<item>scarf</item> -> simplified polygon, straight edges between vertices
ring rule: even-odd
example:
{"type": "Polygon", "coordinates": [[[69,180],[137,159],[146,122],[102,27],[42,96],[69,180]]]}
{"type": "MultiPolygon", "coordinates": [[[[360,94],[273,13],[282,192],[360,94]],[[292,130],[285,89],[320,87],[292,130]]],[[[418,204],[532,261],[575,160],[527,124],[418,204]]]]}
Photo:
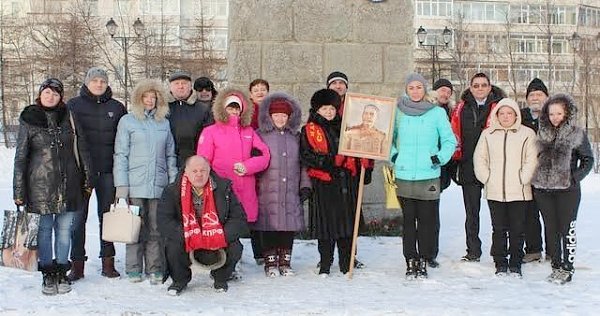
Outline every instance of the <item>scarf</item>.
{"type": "Polygon", "coordinates": [[[411,116],[417,116],[421,115],[436,106],[428,101],[423,100],[416,102],[405,96],[400,98],[398,102],[398,106],[401,111],[405,114],[411,116]]]}
{"type": "MultiPolygon", "coordinates": [[[[329,151],[329,146],[326,135],[321,126],[313,122],[308,122],[306,126],[306,136],[311,147],[317,154],[327,154],[329,151]]],[[[334,165],[337,167],[342,167],[348,170],[352,176],[356,176],[358,172],[356,162],[356,158],[342,155],[335,155],[334,160],[334,165]]],[[[307,172],[310,177],[318,179],[325,182],[331,182],[332,178],[330,173],[321,169],[312,168],[308,168],[307,172]]],[[[374,163],[371,159],[360,158],[361,166],[365,168],[373,168],[374,163]]]]}
{"type": "Polygon", "coordinates": [[[212,182],[209,180],[203,189],[203,207],[200,226],[197,221],[193,204],[192,186],[187,176],[183,175],[181,185],[181,199],[183,227],[186,253],[197,249],[215,250],[227,247],[223,227],[219,221],[214,200],[212,182]]]}

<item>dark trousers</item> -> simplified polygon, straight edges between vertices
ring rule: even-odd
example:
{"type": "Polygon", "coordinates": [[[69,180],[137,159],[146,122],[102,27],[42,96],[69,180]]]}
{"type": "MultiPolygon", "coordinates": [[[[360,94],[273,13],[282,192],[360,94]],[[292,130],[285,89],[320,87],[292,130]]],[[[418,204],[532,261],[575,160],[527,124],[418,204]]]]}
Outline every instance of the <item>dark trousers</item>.
{"type": "MultiPolygon", "coordinates": [[[[103,214],[109,211],[111,205],[115,199],[115,190],[113,177],[113,173],[97,173],[95,179],[92,184],[95,190],[97,199],[97,211],[99,222],[100,258],[115,256],[115,249],[112,242],[107,242],[102,240],[102,230],[103,214]]],[[[87,260],[85,249],[86,235],[86,225],[88,214],[88,210],[90,195],[84,196],[84,204],[83,209],[76,212],[73,226],[71,256],[71,260],[78,261],[82,261],[87,260]]]]}
{"type": "Polygon", "coordinates": [[[271,252],[279,248],[286,249],[292,249],[293,245],[294,238],[295,232],[289,231],[262,231],[258,233],[262,235],[261,241],[262,239],[263,245],[262,243],[264,253],[271,252]]]}
{"type": "Polygon", "coordinates": [[[520,267],[523,256],[524,231],[526,218],[526,212],[529,201],[523,201],[501,202],[488,200],[491,217],[492,227],[492,244],[490,254],[496,263],[505,266],[507,264],[512,267],[520,267]],[[507,257],[510,253],[510,260],[507,262],[507,257]]]}
{"type": "MultiPolygon", "coordinates": [[[[184,285],[188,284],[192,277],[192,273],[190,268],[191,262],[189,258],[189,254],[186,252],[183,240],[175,240],[167,239],[165,242],[165,252],[167,261],[168,273],[171,277],[173,282],[184,285]]],[[[243,247],[239,240],[229,244],[226,249],[226,259],[225,263],[221,268],[213,270],[210,272],[215,281],[225,282],[231,275],[234,270],[235,266],[242,256],[243,247]]]]}
{"type": "Polygon", "coordinates": [[[552,259],[552,267],[555,268],[563,267],[572,270],[575,257],[576,245],[576,219],[581,196],[580,187],[569,191],[548,191],[534,190],[534,198],[541,211],[547,236],[547,252],[552,259]]]}
{"type": "Polygon", "coordinates": [[[479,237],[480,221],[481,193],[482,189],[479,185],[471,184],[466,184],[462,186],[463,198],[466,215],[465,228],[466,236],[467,254],[477,257],[481,257],[481,241],[479,237]]]}
{"type": "Polygon", "coordinates": [[[263,243],[262,236],[262,232],[253,230],[251,230],[250,235],[250,239],[253,252],[253,255],[255,259],[262,258],[263,250],[264,250],[262,244],[263,243]]]}
{"type": "Polygon", "coordinates": [[[399,197],[403,213],[403,252],[405,259],[433,259],[436,255],[437,234],[439,219],[439,200],[422,200],[399,197]]]}
{"type": "Polygon", "coordinates": [[[543,248],[542,243],[542,228],[540,220],[540,212],[538,207],[535,201],[529,201],[527,208],[526,215],[525,242],[525,253],[538,253],[542,252],[543,248]]]}
{"type": "Polygon", "coordinates": [[[329,270],[331,266],[333,261],[335,245],[337,244],[338,249],[339,263],[339,268],[342,273],[346,273],[349,271],[351,251],[352,242],[352,238],[350,237],[348,238],[340,238],[335,240],[321,239],[318,240],[318,248],[320,256],[320,266],[322,270],[329,270]]]}

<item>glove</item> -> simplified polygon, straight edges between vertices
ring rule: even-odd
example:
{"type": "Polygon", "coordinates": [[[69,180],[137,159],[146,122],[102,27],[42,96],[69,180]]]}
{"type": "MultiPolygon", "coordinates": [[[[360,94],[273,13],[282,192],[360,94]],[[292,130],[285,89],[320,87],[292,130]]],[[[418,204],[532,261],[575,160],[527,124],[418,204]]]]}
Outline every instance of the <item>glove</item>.
{"type": "Polygon", "coordinates": [[[312,192],[311,188],[305,187],[300,189],[300,199],[301,203],[303,203],[311,197],[312,193],[312,192]]]}
{"type": "Polygon", "coordinates": [[[127,186],[118,186],[120,187],[116,187],[116,192],[115,197],[118,199],[122,198],[127,200],[129,192],[129,190],[127,186]]]}
{"type": "Polygon", "coordinates": [[[373,169],[370,168],[365,170],[365,174],[363,183],[366,185],[370,184],[372,180],[372,175],[373,169]]]}
{"type": "Polygon", "coordinates": [[[432,164],[432,169],[440,168],[441,166],[440,160],[439,159],[437,155],[430,156],[432,164]]]}

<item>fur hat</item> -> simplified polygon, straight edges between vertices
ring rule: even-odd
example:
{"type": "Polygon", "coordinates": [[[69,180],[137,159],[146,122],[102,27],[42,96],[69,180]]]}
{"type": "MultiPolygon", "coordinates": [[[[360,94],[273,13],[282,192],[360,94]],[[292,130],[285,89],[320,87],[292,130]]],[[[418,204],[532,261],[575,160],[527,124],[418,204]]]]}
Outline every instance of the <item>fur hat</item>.
{"type": "Polygon", "coordinates": [[[448,87],[452,92],[453,90],[453,86],[451,82],[449,80],[442,78],[443,79],[438,79],[434,84],[433,83],[432,90],[436,90],[440,88],[441,87],[448,87]]]}
{"type": "Polygon", "coordinates": [[[207,77],[200,77],[195,80],[193,87],[194,90],[199,92],[203,89],[208,89],[212,92],[213,96],[216,96],[217,92],[215,88],[214,83],[207,77]]]}
{"type": "Polygon", "coordinates": [[[341,104],[341,98],[337,92],[333,90],[329,89],[322,89],[315,92],[311,98],[311,107],[314,111],[318,111],[322,106],[326,105],[330,105],[335,106],[336,110],[340,108],[341,104]]]}
{"type": "Polygon", "coordinates": [[[272,101],[269,108],[269,113],[270,115],[276,113],[284,113],[288,115],[288,116],[292,113],[292,109],[290,103],[286,99],[280,98],[272,101]]]}
{"type": "Polygon", "coordinates": [[[427,92],[427,82],[423,76],[421,74],[417,73],[410,73],[406,78],[405,84],[407,87],[409,83],[416,81],[421,82],[423,85],[425,92],[427,92]]]}
{"type": "Polygon", "coordinates": [[[64,87],[61,81],[55,78],[48,78],[41,84],[38,93],[38,99],[44,89],[49,88],[60,95],[61,102],[64,96],[64,87]]]}
{"type": "Polygon", "coordinates": [[[536,91],[540,91],[544,92],[548,97],[548,90],[542,80],[538,78],[534,78],[529,84],[526,91],[526,99],[530,93],[531,92],[536,91]]]}
{"type": "Polygon", "coordinates": [[[191,76],[189,73],[182,70],[177,70],[171,74],[169,78],[169,82],[172,82],[179,79],[183,79],[187,80],[191,82],[192,81],[191,76]]]}
{"type": "Polygon", "coordinates": [[[330,73],[327,78],[327,87],[329,87],[332,82],[336,80],[340,80],[344,82],[347,88],[348,86],[348,79],[347,75],[343,73],[338,71],[333,71],[335,72],[330,73]]]}
{"type": "Polygon", "coordinates": [[[190,252],[190,260],[192,264],[208,270],[213,270],[221,268],[225,264],[226,260],[226,253],[223,249],[213,250],[197,249],[190,252]]]}
{"type": "Polygon", "coordinates": [[[97,77],[101,78],[108,83],[108,77],[107,73],[104,69],[97,67],[93,67],[88,70],[88,71],[84,80],[85,85],[87,86],[91,80],[97,77]]]}

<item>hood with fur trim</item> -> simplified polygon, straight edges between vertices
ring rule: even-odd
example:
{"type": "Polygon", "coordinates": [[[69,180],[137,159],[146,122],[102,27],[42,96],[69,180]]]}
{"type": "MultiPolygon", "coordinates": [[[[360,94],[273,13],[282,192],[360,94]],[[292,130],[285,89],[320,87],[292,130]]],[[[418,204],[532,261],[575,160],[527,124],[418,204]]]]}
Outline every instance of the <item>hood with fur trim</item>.
{"type": "Polygon", "coordinates": [[[157,96],[156,103],[156,111],[154,115],[155,120],[160,121],[165,119],[169,112],[169,108],[165,98],[166,92],[161,82],[154,79],[143,79],[134,87],[132,94],[132,99],[130,111],[137,119],[142,120],[145,118],[144,110],[144,106],[142,101],[142,97],[145,92],[151,91],[155,91],[157,96]]]}
{"type": "Polygon", "coordinates": [[[259,130],[262,132],[268,132],[272,131],[276,128],[274,125],[269,112],[270,107],[273,101],[279,99],[284,99],[291,105],[292,112],[285,127],[284,128],[288,130],[293,134],[297,134],[299,131],[302,113],[300,103],[293,97],[283,92],[273,92],[266,96],[260,105],[259,110],[259,118],[258,116],[259,130]]]}
{"type": "Polygon", "coordinates": [[[229,115],[227,113],[225,109],[225,101],[229,96],[234,95],[240,98],[242,102],[241,106],[242,110],[240,117],[240,122],[241,126],[250,126],[251,121],[254,110],[254,107],[245,93],[239,90],[232,88],[227,88],[218,94],[216,98],[212,107],[212,110],[215,122],[227,123],[229,119],[229,115]]]}
{"type": "Polygon", "coordinates": [[[517,130],[521,127],[522,121],[521,112],[517,103],[513,99],[507,98],[502,98],[497,104],[490,113],[490,127],[496,130],[517,130]],[[514,124],[508,128],[502,127],[499,121],[497,114],[500,108],[506,106],[510,107],[516,114],[516,120],[514,124]]]}
{"type": "Polygon", "coordinates": [[[559,93],[548,98],[543,105],[539,119],[539,136],[542,141],[551,141],[555,138],[556,132],[566,135],[572,133],[577,125],[577,121],[576,118],[578,110],[572,97],[566,94],[559,93]],[[562,103],[566,105],[565,121],[558,127],[558,131],[556,130],[550,121],[549,116],[549,105],[554,103],[562,103]]]}

